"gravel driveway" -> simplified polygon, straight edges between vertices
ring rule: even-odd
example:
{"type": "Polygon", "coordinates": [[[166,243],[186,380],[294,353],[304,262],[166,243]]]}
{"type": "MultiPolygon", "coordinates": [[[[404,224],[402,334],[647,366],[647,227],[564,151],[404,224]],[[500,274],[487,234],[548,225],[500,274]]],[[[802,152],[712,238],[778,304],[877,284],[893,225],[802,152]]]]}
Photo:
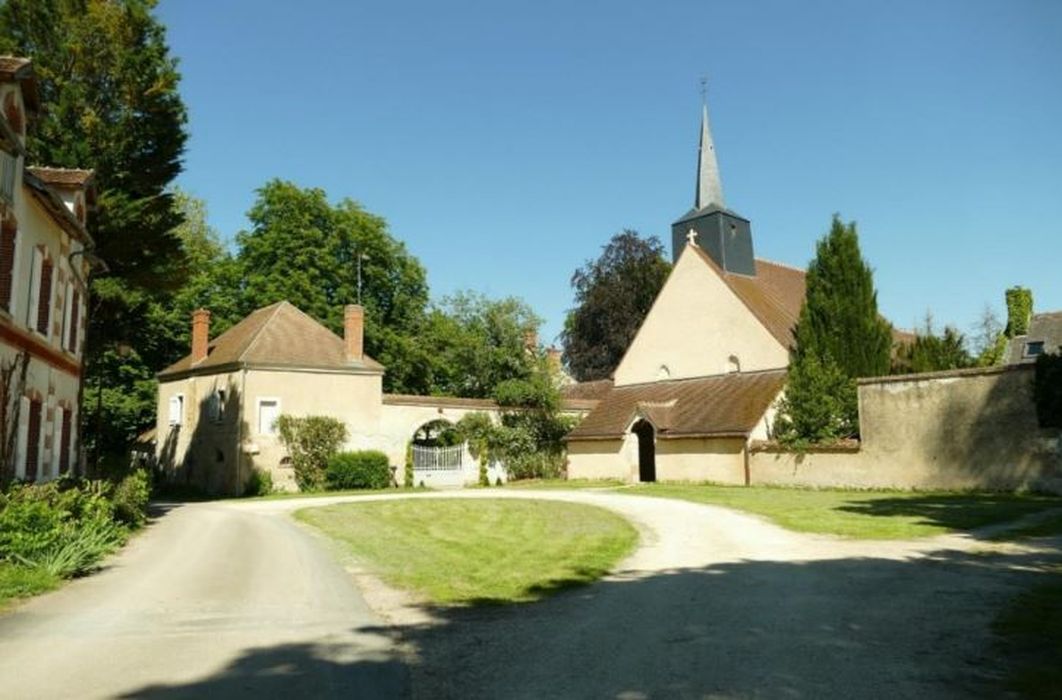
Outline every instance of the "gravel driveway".
{"type": "Polygon", "coordinates": [[[642,546],[606,580],[538,603],[507,608],[433,609],[394,592],[354,568],[344,571],[322,540],[294,523],[287,514],[296,508],[378,496],[190,504],[175,509],[138,538],[103,572],[33,601],[0,620],[0,697],[172,697],[659,698],[946,698],[988,693],[1001,669],[993,654],[989,624],[998,607],[1058,554],[1013,546],[984,545],[968,537],[952,536],[914,542],[847,541],[786,531],[755,517],[718,507],[604,492],[490,490],[412,496],[459,498],[547,498],[600,505],[624,514],[642,530],[642,546]]]}

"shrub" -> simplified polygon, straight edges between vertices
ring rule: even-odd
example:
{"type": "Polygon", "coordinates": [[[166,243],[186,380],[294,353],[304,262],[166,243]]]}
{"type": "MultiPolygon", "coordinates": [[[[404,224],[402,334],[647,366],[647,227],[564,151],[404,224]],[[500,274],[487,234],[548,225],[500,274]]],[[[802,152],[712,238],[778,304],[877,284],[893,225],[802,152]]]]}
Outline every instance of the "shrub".
{"type": "Polygon", "coordinates": [[[479,460],[479,472],[478,476],[479,480],[479,485],[484,486],[490,486],[490,482],[488,472],[488,458],[486,453],[481,453],[479,460]]]}
{"type": "Polygon", "coordinates": [[[274,485],[271,472],[257,469],[253,469],[244,488],[243,495],[249,497],[270,495],[274,490],[274,485]]]}
{"type": "Polygon", "coordinates": [[[140,527],[147,519],[147,509],[151,493],[151,482],[149,473],[142,468],[131,472],[118,483],[114,490],[113,499],[115,515],[117,520],[132,527],[140,527]]]}
{"type": "Polygon", "coordinates": [[[411,440],[407,445],[405,457],[403,485],[409,489],[414,486],[414,468],[413,445],[411,440]]]}
{"type": "Polygon", "coordinates": [[[388,458],[383,452],[372,450],[348,452],[336,454],[329,460],[326,473],[327,488],[331,490],[342,489],[380,489],[387,488],[391,482],[391,473],[388,458]]]}
{"type": "Polygon", "coordinates": [[[92,570],[101,559],[115,550],[125,542],[125,530],[112,521],[96,520],[88,520],[80,523],[70,523],[65,526],[61,539],[45,549],[34,552],[31,556],[15,556],[16,560],[23,565],[40,569],[55,577],[67,578],[84,574],[92,570]]]}
{"type": "Polygon", "coordinates": [[[1041,427],[1062,428],[1062,352],[1041,354],[1037,359],[1035,369],[1034,398],[1038,417],[1041,427]]]}
{"type": "Polygon", "coordinates": [[[325,471],[329,461],[338,451],[347,438],[347,428],[342,422],[334,418],[323,416],[296,417],[288,415],[281,415],[276,423],[280,438],[290,454],[297,484],[301,491],[311,491],[323,488],[325,481],[325,471]]]}

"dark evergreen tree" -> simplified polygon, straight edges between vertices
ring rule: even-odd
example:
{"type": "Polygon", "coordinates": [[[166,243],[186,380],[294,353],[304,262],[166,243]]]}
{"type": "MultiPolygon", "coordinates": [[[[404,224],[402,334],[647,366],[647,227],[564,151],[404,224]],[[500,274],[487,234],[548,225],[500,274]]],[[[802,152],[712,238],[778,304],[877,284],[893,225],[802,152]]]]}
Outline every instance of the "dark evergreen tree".
{"type": "Polygon", "coordinates": [[[858,429],[856,378],[889,374],[892,343],[892,328],[879,314],[871,269],[861,255],[855,223],[846,224],[835,214],[829,233],[817,243],[815,258],[808,268],[806,298],[795,329],[795,346],[791,351],[787,396],[775,425],[777,438],[789,443],[824,442],[853,435],[858,429]]]}
{"type": "Polygon", "coordinates": [[[896,374],[930,372],[971,367],[975,362],[967,350],[964,336],[954,327],[946,326],[942,335],[937,335],[933,328],[931,320],[927,317],[926,326],[918,332],[913,342],[901,345],[897,349],[893,370],[896,374]]]}
{"type": "Polygon", "coordinates": [[[671,266],[665,259],[663,246],[655,236],[643,239],[636,231],[626,230],[613,236],[598,259],[588,262],[574,273],[571,282],[575,295],[575,307],[569,311],[562,334],[565,361],[571,374],[579,381],[595,380],[611,376],[645,317],[668,276],[671,266]]]}

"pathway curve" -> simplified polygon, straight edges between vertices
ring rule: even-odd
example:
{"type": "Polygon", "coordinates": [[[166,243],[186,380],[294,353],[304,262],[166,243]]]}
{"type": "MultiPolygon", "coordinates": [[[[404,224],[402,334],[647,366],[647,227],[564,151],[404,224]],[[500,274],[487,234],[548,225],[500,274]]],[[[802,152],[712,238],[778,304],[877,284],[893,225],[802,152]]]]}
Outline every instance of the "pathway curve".
{"type": "Polygon", "coordinates": [[[487,490],[400,496],[370,496],[206,503],[177,506],[131,543],[103,572],[32,601],[0,620],[0,698],[158,697],[371,697],[534,698],[959,697],[984,688],[998,670],[992,656],[989,624],[996,608],[1051,559],[1044,551],[1008,546],[986,556],[970,538],[949,537],[911,542],[850,541],[789,532],[756,517],[714,506],[604,492],[487,490]],[[370,586],[375,613],[320,539],[291,520],[291,510],[337,502],[394,498],[546,498],[598,505],[622,513],[642,530],[642,546],[607,579],[529,606],[460,610],[403,605],[370,586]]]}

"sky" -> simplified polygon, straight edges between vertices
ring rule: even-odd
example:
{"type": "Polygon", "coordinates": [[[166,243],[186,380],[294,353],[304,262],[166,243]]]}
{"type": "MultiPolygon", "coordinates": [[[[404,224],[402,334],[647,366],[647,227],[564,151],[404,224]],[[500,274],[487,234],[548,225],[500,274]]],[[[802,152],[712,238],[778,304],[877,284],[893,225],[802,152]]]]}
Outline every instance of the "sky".
{"type": "Polygon", "coordinates": [[[1004,318],[1003,290],[1017,284],[1030,287],[1039,311],[1062,309],[1062,3],[1052,0],[659,2],[525,1],[371,2],[162,0],[157,10],[180,68],[191,133],[179,186],[206,200],[211,224],[229,241],[243,228],[257,188],[274,176],[325,190],[334,202],[348,197],[387,220],[391,231],[425,265],[434,300],[461,289],[523,298],[545,319],[541,340],[553,343],[572,304],[571,275],[623,228],[658,237],[670,248],[670,224],[692,206],[701,104],[700,78],[706,74],[712,129],[727,206],[751,220],[756,256],[804,268],[835,213],[857,222],[864,256],[874,269],[881,311],[899,327],[913,328],[927,313],[970,334],[987,304],[1004,318]]]}

